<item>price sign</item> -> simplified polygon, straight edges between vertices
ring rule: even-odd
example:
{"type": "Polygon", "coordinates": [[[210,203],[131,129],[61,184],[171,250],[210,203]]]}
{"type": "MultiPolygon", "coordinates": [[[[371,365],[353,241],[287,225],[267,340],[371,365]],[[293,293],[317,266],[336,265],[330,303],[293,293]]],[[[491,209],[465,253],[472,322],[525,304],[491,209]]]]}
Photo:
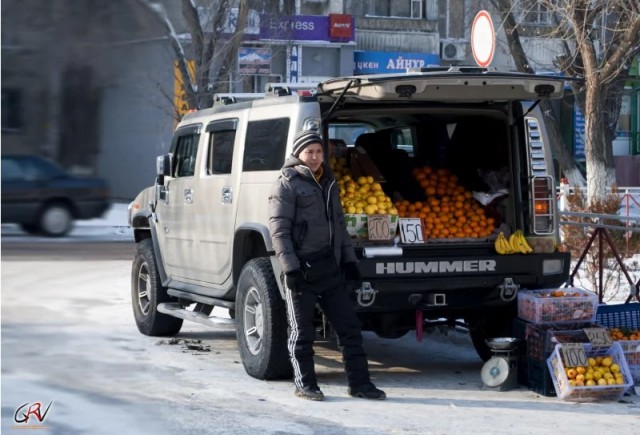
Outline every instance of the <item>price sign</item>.
{"type": "Polygon", "coordinates": [[[607,330],[603,328],[585,328],[583,329],[592,345],[595,346],[608,347],[612,345],[613,341],[610,336],[607,330]]]}
{"type": "Polygon", "coordinates": [[[582,344],[577,343],[561,344],[559,350],[565,366],[566,367],[587,366],[588,364],[587,357],[582,344]]]}
{"type": "Polygon", "coordinates": [[[369,240],[389,240],[391,237],[391,216],[386,214],[382,215],[369,215],[367,220],[368,230],[368,236],[369,240]]]}
{"type": "Polygon", "coordinates": [[[399,221],[401,240],[402,243],[411,244],[420,244],[424,243],[422,220],[419,218],[400,218],[399,221]]]}

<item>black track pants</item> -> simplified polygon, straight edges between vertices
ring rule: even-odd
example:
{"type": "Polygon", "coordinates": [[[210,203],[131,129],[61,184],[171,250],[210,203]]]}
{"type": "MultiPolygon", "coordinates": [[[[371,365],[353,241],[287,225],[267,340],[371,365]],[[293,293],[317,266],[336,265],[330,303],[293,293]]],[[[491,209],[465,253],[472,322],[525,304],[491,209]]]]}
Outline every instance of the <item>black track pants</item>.
{"type": "Polygon", "coordinates": [[[293,368],[295,386],[300,387],[317,385],[313,357],[314,353],[313,346],[316,334],[313,322],[315,305],[319,304],[330,323],[337,333],[339,345],[342,351],[349,387],[355,387],[370,382],[367,359],[363,346],[363,341],[361,331],[361,325],[346,291],[342,285],[326,289],[307,287],[300,293],[295,293],[287,289],[286,294],[287,313],[290,329],[288,348],[293,368]]]}

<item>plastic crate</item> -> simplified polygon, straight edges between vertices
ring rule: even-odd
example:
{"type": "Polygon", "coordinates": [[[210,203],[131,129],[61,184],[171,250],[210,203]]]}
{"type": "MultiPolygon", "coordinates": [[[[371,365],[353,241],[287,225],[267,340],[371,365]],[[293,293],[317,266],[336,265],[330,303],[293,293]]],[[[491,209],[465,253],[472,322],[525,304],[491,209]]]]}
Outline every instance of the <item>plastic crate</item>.
{"type": "Polygon", "coordinates": [[[640,340],[625,340],[616,342],[620,344],[634,381],[631,390],[634,390],[636,394],[640,395],[640,340]]]}
{"type": "Polygon", "coordinates": [[[600,325],[592,323],[560,324],[542,325],[540,324],[528,323],[526,327],[527,358],[545,362],[554,350],[556,344],[569,343],[590,343],[589,339],[583,329],[584,328],[600,327],[600,325]]]}
{"type": "Polygon", "coordinates": [[[635,366],[634,368],[630,367],[630,372],[633,379],[633,384],[634,384],[631,388],[630,386],[630,391],[634,391],[636,395],[640,395],[640,366],[635,366]]]}
{"type": "Polygon", "coordinates": [[[626,361],[621,347],[619,343],[615,342],[609,347],[593,347],[589,344],[583,344],[585,352],[588,358],[592,357],[609,355],[615,364],[619,365],[625,383],[621,385],[591,386],[571,386],[567,377],[561,355],[559,350],[560,346],[558,344],[549,358],[548,357],[547,363],[555,389],[558,397],[563,400],[579,402],[586,402],[608,400],[618,400],[633,384],[633,379],[626,361]]]}
{"type": "Polygon", "coordinates": [[[516,349],[517,363],[517,373],[518,383],[526,387],[529,385],[528,376],[527,348],[526,335],[526,326],[530,323],[521,319],[515,318],[513,326],[513,333],[514,337],[520,340],[516,349]]]}
{"type": "Polygon", "coordinates": [[[640,303],[630,303],[628,304],[604,305],[599,305],[596,314],[596,322],[608,328],[614,328],[614,327],[630,329],[640,329],[640,303]]]}
{"type": "Polygon", "coordinates": [[[528,388],[538,394],[549,397],[553,397],[556,396],[556,392],[554,384],[550,375],[549,369],[546,361],[541,361],[529,358],[528,359],[527,367],[528,377],[528,388]]]}
{"type": "Polygon", "coordinates": [[[618,341],[623,351],[626,360],[629,367],[640,367],[640,340],[625,340],[623,341],[618,341]]]}
{"type": "Polygon", "coordinates": [[[518,292],[518,317],[527,321],[540,324],[564,323],[595,322],[598,303],[598,296],[592,292],[577,288],[565,288],[561,289],[526,290],[518,292]],[[572,296],[551,296],[554,291],[561,291],[566,294],[572,296]]]}

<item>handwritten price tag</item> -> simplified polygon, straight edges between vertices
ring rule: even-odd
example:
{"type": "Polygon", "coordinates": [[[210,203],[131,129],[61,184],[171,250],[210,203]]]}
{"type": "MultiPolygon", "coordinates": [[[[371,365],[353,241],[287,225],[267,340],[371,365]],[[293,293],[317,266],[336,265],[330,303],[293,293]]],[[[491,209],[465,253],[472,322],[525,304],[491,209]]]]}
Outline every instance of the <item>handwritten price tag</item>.
{"type": "Polygon", "coordinates": [[[389,240],[391,237],[391,216],[386,214],[382,215],[369,215],[367,224],[368,226],[368,236],[369,240],[389,240]]]}
{"type": "Polygon", "coordinates": [[[400,218],[399,221],[401,240],[402,243],[411,244],[423,244],[424,242],[422,220],[418,218],[400,218]]]}
{"type": "Polygon", "coordinates": [[[583,329],[592,345],[595,346],[608,347],[612,345],[613,341],[610,336],[607,330],[603,328],[585,328],[583,329]]]}
{"type": "Polygon", "coordinates": [[[561,344],[559,350],[565,367],[587,366],[588,364],[587,357],[582,344],[576,343],[568,343],[566,344],[561,344]]]}

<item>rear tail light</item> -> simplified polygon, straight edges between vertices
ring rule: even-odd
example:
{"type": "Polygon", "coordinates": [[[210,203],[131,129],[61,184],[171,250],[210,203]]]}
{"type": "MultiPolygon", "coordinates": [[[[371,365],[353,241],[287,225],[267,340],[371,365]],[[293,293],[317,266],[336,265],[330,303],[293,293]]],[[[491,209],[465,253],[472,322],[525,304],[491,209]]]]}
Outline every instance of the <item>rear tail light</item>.
{"type": "Polygon", "coordinates": [[[532,232],[537,235],[554,234],[556,225],[555,218],[555,196],[553,178],[550,176],[534,176],[531,181],[532,215],[532,232]]]}

